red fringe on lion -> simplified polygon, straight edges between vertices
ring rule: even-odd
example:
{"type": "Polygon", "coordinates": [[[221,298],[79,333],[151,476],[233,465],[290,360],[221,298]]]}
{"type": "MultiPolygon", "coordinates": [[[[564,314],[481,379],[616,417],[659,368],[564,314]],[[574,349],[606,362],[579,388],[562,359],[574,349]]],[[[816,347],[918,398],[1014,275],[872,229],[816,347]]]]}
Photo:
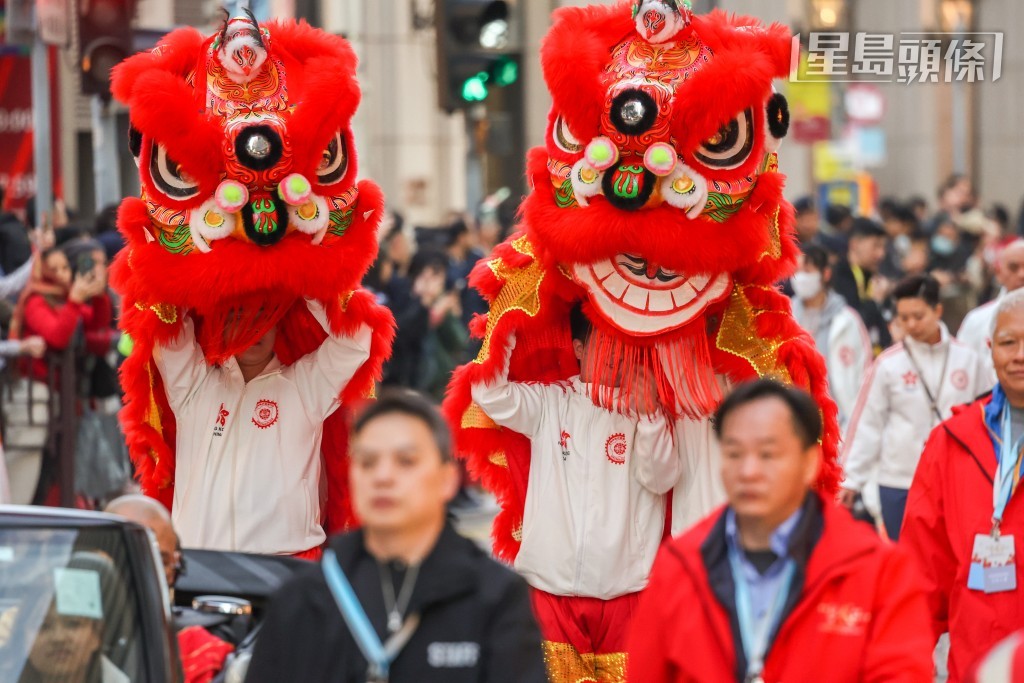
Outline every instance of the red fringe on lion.
{"type": "Polygon", "coordinates": [[[186,545],[281,553],[315,552],[325,533],[347,527],[352,520],[347,494],[345,426],[339,406],[368,395],[391,346],[392,316],[358,285],[376,254],[384,197],[373,182],[359,181],[350,122],[360,99],[354,53],[346,41],[295,21],[258,25],[251,16],[227,21],[220,32],[207,38],[193,29],[179,29],[166,36],[154,50],[129,58],[114,71],[113,94],[130,108],[130,144],[140,170],[142,197],[123,200],[118,225],[127,242],[112,268],[114,285],[123,297],[121,327],[134,340],[134,350],[123,365],[122,381],[127,401],[121,420],[144,492],[171,508],[186,545]],[[273,359],[259,377],[243,382],[238,359],[248,350],[272,343],[273,359]]]}
{"type": "MultiPolygon", "coordinates": [[[[457,450],[467,459],[471,472],[497,495],[502,508],[492,530],[496,554],[516,563],[522,542],[554,522],[523,518],[532,498],[559,495],[529,487],[532,451],[558,449],[560,444],[532,444],[522,433],[501,427],[472,399],[472,388],[497,381],[549,384],[589,374],[593,402],[612,411],[660,412],[668,417],[683,470],[670,498],[671,531],[676,534],[722,503],[717,449],[708,419],[731,384],[770,375],[810,390],[823,412],[825,461],[817,487],[830,496],[838,487],[836,408],[827,393],[825,363],[790,314],[790,305],[774,285],[794,272],[793,209],[784,199],[776,152],[789,124],[785,98],[773,92],[772,81],[789,73],[791,38],[786,28],[719,12],[694,17],[687,0],[635,0],[608,6],[559,9],[541,49],[541,64],[553,101],[544,145],[530,151],[526,169],[533,188],[522,208],[522,229],[475,270],[470,281],[490,302],[489,313],[475,323],[484,344],[478,358],[455,372],[444,408],[455,432],[457,450]],[[572,348],[570,310],[579,303],[592,328],[582,369],[572,348]],[[616,386],[617,377],[650,379],[616,386]]],[[[625,657],[607,633],[625,630],[625,624],[604,623],[599,637],[590,626],[614,611],[606,601],[602,618],[599,607],[578,603],[552,618],[539,611],[552,681],[624,681],[625,657]]],[[[584,527],[590,505],[622,507],[591,489],[565,504],[575,510],[566,537],[583,546],[604,529],[584,527]]],[[[608,454],[609,467],[622,462],[608,454]]]]}

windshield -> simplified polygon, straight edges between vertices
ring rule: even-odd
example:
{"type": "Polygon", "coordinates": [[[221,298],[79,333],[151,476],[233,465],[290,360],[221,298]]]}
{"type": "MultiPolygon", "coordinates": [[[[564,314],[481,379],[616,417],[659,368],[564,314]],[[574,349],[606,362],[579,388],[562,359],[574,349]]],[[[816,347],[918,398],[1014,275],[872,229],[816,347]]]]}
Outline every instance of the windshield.
{"type": "Polygon", "coordinates": [[[0,533],[0,681],[26,683],[58,680],[67,683],[124,683],[144,680],[139,613],[133,576],[123,535],[114,528],[45,529],[35,528],[1,528],[0,533]]]}

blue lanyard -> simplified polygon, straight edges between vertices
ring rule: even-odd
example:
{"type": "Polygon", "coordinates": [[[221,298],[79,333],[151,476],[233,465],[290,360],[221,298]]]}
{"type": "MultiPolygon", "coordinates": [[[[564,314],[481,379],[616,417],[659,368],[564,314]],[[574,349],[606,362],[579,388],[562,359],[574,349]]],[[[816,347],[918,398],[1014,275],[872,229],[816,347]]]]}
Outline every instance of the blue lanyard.
{"type": "Polygon", "coordinates": [[[752,613],[752,602],[749,585],[745,576],[739,554],[739,550],[729,544],[728,553],[734,579],[737,613],[743,647],[747,662],[747,678],[759,677],[764,667],[764,659],[768,646],[768,640],[772,628],[781,617],[790,589],[796,566],[795,561],[791,558],[787,559],[769,612],[755,625],[755,619],[752,613]]]}
{"type": "Polygon", "coordinates": [[[1008,403],[1003,409],[1001,419],[1001,440],[996,473],[993,488],[993,536],[998,536],[998,532],[1007,504],[1012,496],[1014,475],[1024,436],[1012,443],[1012,429],[1011,410],[1008,403]]]}
{"type": "Polygon", "coordinates": [[[352,587],[341,569],[333,550],[325,549],[321,563],[322,569],[327,583],[356,642],[370,666],[370,677],[382,680],[387,680],[393,657],[389,655],[369,620],[352,587]]]}

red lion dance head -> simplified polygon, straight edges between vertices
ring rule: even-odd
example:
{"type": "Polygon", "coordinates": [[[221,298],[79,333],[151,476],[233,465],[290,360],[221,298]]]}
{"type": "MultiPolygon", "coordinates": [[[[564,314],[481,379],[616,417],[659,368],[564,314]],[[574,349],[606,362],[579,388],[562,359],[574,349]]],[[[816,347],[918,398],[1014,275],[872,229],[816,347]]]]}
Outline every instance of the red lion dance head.
{"type": "Polygon", "coordinates": [[[544,146],[530,150],[526,169],[533,189],[522,206],[523,233],[497,248],[493,260],[477,269],[473,281],[492,304],[478,331],[485,337],[482,354],[455,377],[447,407],[461,447],[477,475],[499,494],[505,509],[495,531],[498,552],[513,556],[528,455],[520,457],[523,442],[492,425],[470,401],[468,385],[497,373],[511,333],[518,339],[509,369],[511,379],[550,381],[578,372],[568,336],[568,310],[577,301],[593,325],[598,353],[591,356],[591,376],[609,389],[599,400],[627,400],[633,405],[658,405],[676,419],[706,420],[722,398],[720,378],[733,382],[770,375],[810,390],[823,408],[826,460],[818,485],[828,493],[838,485],[836,410],[826,391],[824,363],[790,315],[789,303],[774,285],[792,273],[798,251],[792,233],[793,209],[783,198],[783,177],[778,171],[776,152],[789,124],[785,99],[773,91],[772,81],[789,73],[791,41],[786,28],[719,12],[694,17],[686,0],[636,0],[615,5],[559,9],[541,51],[542,69],[553,99],[544,146]],[[637,389],[615,391],[611,374],[652,378],[637,389]]]}
{"type": "MultiPolygon", "coordinates": [[[[285,365],[319,346],[325,334],[306,309],[303,297],[324,301],[334,329],[349,333],[366,321],[375,331],[371,357],[350,384],[342,400],[367,394],[390,347],[390,316],[357,287],[377,252],[376,230],[382,216],[383,198],[376,184],[359,180],[350,122],[360,99],[354,52],[346,41],[297,22],[258,25],[251,17],[228,21],[218,34],[205,38],[192,28],[173,31],[153,50],[128,59],[114,71],[113,94],[130,108],[130,147],[140,170],[142,195],[122,202],[118,224],[128,243],[113,265],[114,284],[123,297],[122,326],[136,345],[123,367],[123,383],[128,403],[122,417],[132,454],[146,492],[169,503],[174,471],[174,422],[151,359],[154,343],[177,334],[182,311],[191,311],[207,363],[218,364],[261,338],[273,325],[279,328],[275,351],[285,365]]],[[[325,431],[324,452],[344,445],[325,431]]]]}

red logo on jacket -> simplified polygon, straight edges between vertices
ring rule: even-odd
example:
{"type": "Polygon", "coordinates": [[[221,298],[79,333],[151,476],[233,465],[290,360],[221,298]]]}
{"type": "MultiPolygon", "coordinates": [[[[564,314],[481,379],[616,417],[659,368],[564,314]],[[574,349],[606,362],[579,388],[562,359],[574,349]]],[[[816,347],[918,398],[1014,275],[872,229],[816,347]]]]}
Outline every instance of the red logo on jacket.
{"type": "Polygon", "coordinates": [[[226,427],[226,420],[230,413],[225,408],[225,404],[221,403],[217,417],[215,423],[222,427],[226,427]]]}
{"type": "Polygon", "coordinates": [[[626,436],[622,433],[617,433],[610,436],[606,442],[606,456],[611,463],[619,465],[624,464],[626,459],[627,445],[626,436]]]}
{"type": "Polygon", "coordinates": [[[967,388],[969,381],[968,373],[962,369],[958,369],[951,374],[950,379],[953,386],[958,390],[963,390],[967,388]]]}
{"type": "Polygon", "coordinates": [[[273,425],[277,421],[279,412],[277,403],[266,399],[262,399],[257,402],[252,419],[253,424],[261,429],[266,429],[273,425]]]}

